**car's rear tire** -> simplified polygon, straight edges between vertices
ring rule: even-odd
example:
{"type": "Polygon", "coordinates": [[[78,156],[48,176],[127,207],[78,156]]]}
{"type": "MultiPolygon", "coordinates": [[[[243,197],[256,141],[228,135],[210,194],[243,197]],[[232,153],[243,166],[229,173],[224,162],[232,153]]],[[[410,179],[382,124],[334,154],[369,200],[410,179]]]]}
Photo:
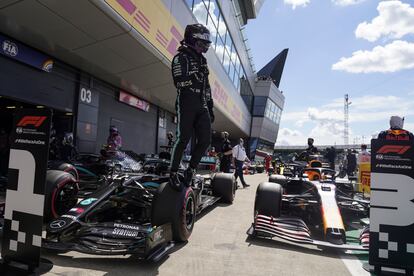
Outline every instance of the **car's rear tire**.
{"type": "Polygon", "coordinates": [[[169,223],[171,223],[173,239],[179,242],[187,241],[191,235],[195,222],[197,210],[196,197],[194,192],[191,187],[183,189],[183,191],[179,192],[171,188],[167,181],[160,185],[158,192],[153,202],[152,211],[152,225],[158,226],[169,223]]]}
{"type": "Polygon", "coordinates": [[[45,195],[44,216],[44,221],[49,221],[57,218],[67,212],[77,204],[79,188],[76,180],[72,174],[58,170],[48,170],[46,177],[45,195]]]}
{"type": "Polygon", "coordinates": [[[275,183],[263,182],[259,184],[259,185],[256,191],[256,195],[254,209],[254,217],[258,214],[266,216],[274,217],[275,218],[280,217],[281,210],[282,196],[282,185],[275,183]]]}
{"type": "Polygon", "coordinates": [[[230,173],[216,173],[213,177],[211,181],[212,185],[213,195],[221,198],[224,203],[227,203],[232,204],[234,200],[235,196],[236,185],[235,182],[234,175],[230,173]]]}
{"type": "Polygon", "coordinates": [[[269,178],[268,182],[277,183],[281,185],[283,187],[285,187],[288,181],[288,178],[286,176],[273,174],[274,175],[270,175],[269,178]]]}
{"type": "Polygon", "coordinates": [[[60,161],[54,161],[49,163],[49,166],[51,170],[58,170],[63,171],[69,173],[74,176],[74,177],[78,182],[79,178],[79,174],[76,168],[71,164],[60,161]]]}

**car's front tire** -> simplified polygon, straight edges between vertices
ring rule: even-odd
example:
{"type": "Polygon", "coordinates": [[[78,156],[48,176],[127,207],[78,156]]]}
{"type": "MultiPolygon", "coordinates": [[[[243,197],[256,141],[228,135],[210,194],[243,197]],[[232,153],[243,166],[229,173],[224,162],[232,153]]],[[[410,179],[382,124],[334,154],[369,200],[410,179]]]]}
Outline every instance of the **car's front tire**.
{"type": "Polygon", "coordinates": [[[195,223],[197,210],[196,197],[194,192],[191,187],[185,188],[182,191],[178,192],[170,187],[171,186],[167,182],[160,185],[158,192],[153,202],[152,211],[152,225],[159,226],[167,223],[171,223],[173,238],[176,241],[180,242],[187,241],[191,235],[195,223]]]}
{"type": "Polygon", "coordinates": [[[79,188],[76,180],[72,174],[58,170],[48,170],[46,177],[45,194],[44,217],[44,221],[49,221],[57,218],[67,212],[77,204],[79,188]]]}
{"type": "Polygon", "coordinates": [[[276,218],[280,216],[281,211],[282,195],[283,188],[280,184],[267,182],[261,182],[256,190],[256,194],[254,208],[254,216],[256,217],[257,214],[276,218]]]}
{"type": "Polygon", "coordinates": [[[286,176],[273,174],[274,175],[270,175],[269,178],[268,182],[276,183],[282,185],[280,186],[285,187],[288,181],[288,178],[286,176]]]}
{"type": "Polygon", "coordinates": [[[213,195],[221,198],[224,203],[232,204],[234,200],[236,187],[235,182],[234,175],[230,173],[216,173],[212,179],[212,183],[213,195]]]}

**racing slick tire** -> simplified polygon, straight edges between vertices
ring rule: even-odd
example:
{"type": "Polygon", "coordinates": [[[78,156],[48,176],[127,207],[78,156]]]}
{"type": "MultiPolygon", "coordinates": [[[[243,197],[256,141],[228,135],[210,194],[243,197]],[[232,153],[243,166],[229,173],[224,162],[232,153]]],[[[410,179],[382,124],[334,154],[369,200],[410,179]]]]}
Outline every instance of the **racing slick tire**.
{"type": "Polygon", "coordinates": [[[236,185],[235,182],[234,175],[230,173],[216,173],[211,180],[213,192],[213,195],[217,197],[221,197],[221,198],[224,203],[232,204],[234,200],[235,196],[236,185]]]}
{"type": "Polygon", "coordinates": [[[45,194],[44,217],[44,221],[49,221],[57,218],[67,212],[77,204],[79,188],[78,183],[72,174],[58,170],[48,170],[46,177],[45,194]]]}
{"type": "Polygon", "coordinates": [[[282,185],[280,186],[285,187],[288,181],[288,178],[285,176],[281,175],[277,175],[273,174],[275,175],[270,175],[269,178],[268,182],[276,183],[282,185]]]}
{"type": "Polygon", "coordinates": [[[276,183],[263,182],[259,184],[256,193],[254,208],[254,217],[258,214],[266,216],[274,217],[275,218],[280,217],[281,208],[282,200],[282,191],[283,189],[281,185],[276,183]]]}
{"type": "Polygon", "coordinates": [[[158,226],[169,223],[171,223],[173,239],[178,242],[183,242],[188,240],[191,235],[195,223],[197,210],[195,194],[191,187],[185,188],[180,192],[172,189],[170,185],[166,182],[161,184],[153,202],[152,211],[152,225],[158,226]]]}
{"type": "Polygon", "coordinates": [[[74,176],[74,177],[78,182],[79,178],[79,175],[77,169],[71,164],[59,161],[54,161],[49,164],[49,168],[53,170],[57,170],[62,171],[69,173],[74,176]]]}

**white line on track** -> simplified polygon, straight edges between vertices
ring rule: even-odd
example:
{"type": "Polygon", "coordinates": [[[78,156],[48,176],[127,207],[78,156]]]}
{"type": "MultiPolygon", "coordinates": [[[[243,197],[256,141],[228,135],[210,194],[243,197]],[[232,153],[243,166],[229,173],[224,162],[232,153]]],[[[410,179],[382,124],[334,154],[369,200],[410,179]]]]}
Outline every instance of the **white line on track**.
{"type": "Polygon", "coordinates": [[[340,257],[343,262],[348,270],[352,276],[367,276],[371,275],[370,273],[363,269],[362,264],[362,262],[356,257],[350,254],[341,254],[340,257]]]}

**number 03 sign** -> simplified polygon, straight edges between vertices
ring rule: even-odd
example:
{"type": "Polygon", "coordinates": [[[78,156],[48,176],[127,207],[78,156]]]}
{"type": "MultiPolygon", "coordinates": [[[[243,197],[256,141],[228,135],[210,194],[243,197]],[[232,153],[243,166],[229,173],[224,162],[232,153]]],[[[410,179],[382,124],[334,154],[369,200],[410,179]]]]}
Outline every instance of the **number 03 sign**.
{"type": "Polygon", "coordinates": [[[92,93],[90,89],[87,89],[83,87],[80,90],[80,98],[81,102],[88,103],[89,105],[92,101],[92,93]]]}

